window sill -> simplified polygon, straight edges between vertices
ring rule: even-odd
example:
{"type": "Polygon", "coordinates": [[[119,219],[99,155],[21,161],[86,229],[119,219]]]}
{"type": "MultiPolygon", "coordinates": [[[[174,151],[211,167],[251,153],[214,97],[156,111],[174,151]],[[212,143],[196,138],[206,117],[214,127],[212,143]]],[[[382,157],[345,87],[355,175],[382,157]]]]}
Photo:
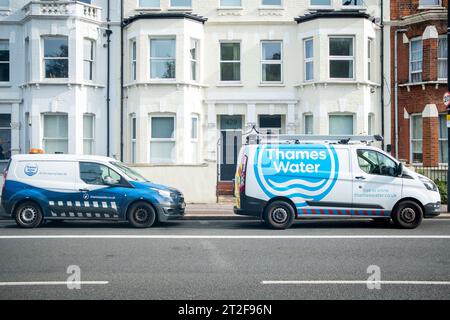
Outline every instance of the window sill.
{"type": "Polygon", "coordinates": [[[139,11],[162,11],[162,8],[156,7],[148,7],[146,8],[137,8],[134,10],[139,11]]]}
{"type": "Polygon", "coordinates": [[[281,6],[261,6],[257,9],[260,10],[276,10],[281,11],[285,10],[285,7],[281,6]]]}
{"type": "Polygon", "coordinates": [[[362,6],[353,6],[349,5],[345,6],[343,5],[341,8],[341,10],[346,11],[344,10],[352,11],[357,10],[361,10],[366,11],[366,8],[362,6]]]}
{"type": "Polygon", "coordinates": [[[166,9],[169,11],[178,12],[176,11],[181,12],[191,12],[193,11],[192,7],[173,7],[166,9]]]}
{"type": "Polygon", "coordinates": [[[217,10],[242,10],[245,8],[241,7],[235,7],[229,6],[231,7],[218,7],[217,10]]]}
{"type": "Polygon", "coordinates": [[[84,82],[79,82],[59,81],[42,81],[38,82],[28,82],[20,85],[18,86],[22,88],[34,86],[38,87],[41,85],[62,85],[70,87],[73,86],[79,86],[84,87],[82,86],[98,88],[103,88],[106,86],[100,84],[84,82]]]}
{"type": "Polygon", "coordinates": [[[334,11],[333,6],[329,5],[331,6],[317,6],[311,5],[307,8],[310,10],[315,11],[319,10],[334,11]]]}
{"type": "Polygon", "coordinates": [[[411,82],[400,84],[399,83],[398,87],[406,87],[409,93],[411,87],[417,86],[421,86],[423,90],[425,90],[425,86],[430,85],[434,85],[436,89],[439,88],[439,85],[447,85],[447,80],[439,80],[435,81],[427,81],[417,82],[411,83],[411,82]]]}
{"type": "Polygon", "coordinates": [[[239,82],[233,82],[235,83],[231,82],[230,83],[224,82],[219,82],[221,83],[217,84],[217,87],[242,87],[244,86],[243,83],[239,82]]]}
{"type": "Polygon", "coordinates": [[[285,87],[286,85],[282,83],[261,83],[257,85],[260,87],[285,87]]]}
{"type": "Polygon", "coordinates": [[[309,81],[301,83],[294,86],[301,88],[309,86],[315,87],[321,85],[325,87],[325,88],[329,85],[351,85],[362,86],[360,85],[367,86],[378,87],[382,86],[378,83],[377,83],[370,81],[341,80],[330,80],[326,81],[309,81]]]}
{"type": "Polygon", "coordinates": [[[3,87],[9,88],[12,87],[11,83],[9,82],[0,82],[0,88],[3,87]]]}
{"type": "Polygon", "coordinates": [[[441,10],[446,8],[440,5],[423,5],[418,7],[418,10],[428,10],[439,9],[441,10]]]}

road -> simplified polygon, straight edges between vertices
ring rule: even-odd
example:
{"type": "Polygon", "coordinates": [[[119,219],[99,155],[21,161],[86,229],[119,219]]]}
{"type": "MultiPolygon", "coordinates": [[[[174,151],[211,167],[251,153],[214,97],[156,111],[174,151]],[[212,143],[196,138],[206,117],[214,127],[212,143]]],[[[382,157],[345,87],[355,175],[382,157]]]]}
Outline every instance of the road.
{"type": "Polygon", "coordinates": [[[369,220],[347,221],[302,221],[285,231],[268,230],[258,221],[189,220],[172,222],[145,230],[132,229],[123,223],[69,222],[59,224],[49,223],[38,229],[26,230],[17,228],[12,221],[0,221],[0,299],[450,299],[450,220],[444,219],[425,220],[417,230],[400,230],[390,226],[376,226],[369,220]],[[68,266],[80,268],[80,289],[67,289],[68,266]],[[369,289],[365,280],[379,268],[380,277],[379,289],[369,289]]]}

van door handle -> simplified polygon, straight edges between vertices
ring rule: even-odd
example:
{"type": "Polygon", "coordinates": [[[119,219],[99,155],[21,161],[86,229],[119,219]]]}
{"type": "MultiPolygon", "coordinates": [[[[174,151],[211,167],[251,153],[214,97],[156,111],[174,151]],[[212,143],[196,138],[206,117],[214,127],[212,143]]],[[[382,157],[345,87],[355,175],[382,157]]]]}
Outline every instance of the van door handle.
{"type": "Polygon", "coordinates": [[[359,180],[363,180],[367,179],[363,176],[358,176],[356,177],[355,178],[355,179],[359,180]]]}
{"type": "Polygon", "coordinates": [[[80,192],[89,192],[89,190],[87,189],[79,189],[80,192]]]}

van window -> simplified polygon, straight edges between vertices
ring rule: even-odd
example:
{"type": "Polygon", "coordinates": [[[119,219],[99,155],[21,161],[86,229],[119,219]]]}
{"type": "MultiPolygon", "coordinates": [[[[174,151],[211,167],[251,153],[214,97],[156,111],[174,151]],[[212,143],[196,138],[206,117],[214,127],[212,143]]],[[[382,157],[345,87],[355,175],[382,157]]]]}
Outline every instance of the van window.
{"type": "Polygon", "coordinates": [[[104,181],[106,177],[110,177],[114,180],[115,184],[119,184],[121,181],[121,177],[118,173],[106,166],[101,164],[88,162],[80,162],[80,176],[81,180],[87,184],[94,185],[105,185],[104,181]]]}
{"type": "Polygon", "coordinates": [[[395,176],[396,172],[397,164],[391,159],[385,155],[379,152],[372,150],[358,150],[357,152],[358,158],[358,162],[360,169],[369,174],[383,175],[390,176],[395,176]]]}

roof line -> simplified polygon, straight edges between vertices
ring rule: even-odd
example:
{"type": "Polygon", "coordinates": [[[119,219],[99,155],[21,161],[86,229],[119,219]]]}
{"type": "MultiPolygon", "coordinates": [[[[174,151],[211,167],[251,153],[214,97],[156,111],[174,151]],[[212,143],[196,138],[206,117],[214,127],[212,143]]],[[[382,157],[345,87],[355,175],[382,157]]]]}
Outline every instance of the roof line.
{"type": "Polygon", "coordinates": [[[355,10],[346,10],[344,11],[319,11],[315,12],[302,16],[300,16],[293,19],[298,23],[298,24],[312,20],[318,19],[343,18],[359,18],[370,19],[370,15],[364,12],[362,12],[355,10]]]}
{"type": "Polygon", "coordinates": [[[138,14],[124,19],[123,25],[126,26],[130,24],[135,21],[142,19],[187,19],[203,23],[204,24],[208,19],[204,17],[195,14],[178,12],[179,13],[148,13],[138,14]]]}

